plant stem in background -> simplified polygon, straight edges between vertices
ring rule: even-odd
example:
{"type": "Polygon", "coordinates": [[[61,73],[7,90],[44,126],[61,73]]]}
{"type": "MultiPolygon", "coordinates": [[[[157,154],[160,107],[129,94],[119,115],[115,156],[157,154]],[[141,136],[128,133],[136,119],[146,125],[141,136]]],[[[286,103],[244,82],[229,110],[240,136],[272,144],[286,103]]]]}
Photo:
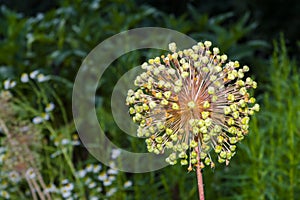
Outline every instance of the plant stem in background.
{"type": "Polygon", "coordinates": [[[37,166],[35,158],[28,146],[31,145],[26,141],[32,140],[33,136],[24,134],[22,135],[15,134],[10,131],[5,122],[0,117],[0,129],[2,129],[7,138],[8,147],[12,153],[9,156],[14,158],[11,171],[18,171],[26,180],[29,186],[32,196],[33,200],[38,199],[37,195],[42,200],[50,200],[52,199],[49,193],[42,193],[46,190],[46,186],[43,179],[37,166]],[[36,181],[36,176],[38,177],[36,181]],[[37,180],[40,182],[38,184],[37,180]],[[29,176],[33,175],[33,177],[29,176]]]}

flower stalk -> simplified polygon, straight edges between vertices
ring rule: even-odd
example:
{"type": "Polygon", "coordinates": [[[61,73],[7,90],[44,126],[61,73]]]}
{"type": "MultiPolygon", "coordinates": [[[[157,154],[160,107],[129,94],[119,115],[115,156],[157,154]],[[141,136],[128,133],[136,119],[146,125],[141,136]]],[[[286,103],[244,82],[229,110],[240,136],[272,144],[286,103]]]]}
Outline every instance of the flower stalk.
{"type": "MultiPolygon", "coordinates": [[[[200,162],[200,157],[198,152],[197,157],[197,161],[198,163],[196,168],[197,180],[198,192],[199,196],[199,200],[205,200],[204,192],[204,188],[203,179],[200,162]]],[[[198,148],[197,147],[196,151],[199,152],[198,148]]]]}

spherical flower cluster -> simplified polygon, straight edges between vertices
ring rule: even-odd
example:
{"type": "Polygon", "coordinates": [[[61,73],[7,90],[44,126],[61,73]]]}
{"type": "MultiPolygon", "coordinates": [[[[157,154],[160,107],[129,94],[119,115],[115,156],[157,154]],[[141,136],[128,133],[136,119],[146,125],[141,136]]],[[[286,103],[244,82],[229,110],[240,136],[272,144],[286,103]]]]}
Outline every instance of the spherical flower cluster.
{"type": "Polygon", "coordinates": [[[198,164],[202,169],[206,166],[215,167],[215,161],[228,164],[230,159],[236,154],[236,143],[242,140],[248,132],[250,115],[259,110],[259,105],[255,103],[255,98],[250,96],[249,89],[257,87],[257,83],[249,77],[245,77],[244,73],[250,71],[248,66],[240,67],[239,61],[227,61],[227,55],[219,55],[219,49],[215,47],[211,49],[212,42],[206,40],[204,43],[200,42],[189,49],[177,52],[175,43],[169,44],[170,54],[152,59],[142,65],[142,69],[147,70],[135,78],[136,90],[129,90],[126,103],[129,107],[129,113],[135,123],[139,124],[137,132],[137,137],[145,137],[148,151],[160,154],[168,152],[167,162],[173,165],[180,159],[181,165],[187,165],[189,171],[198,164]]]}

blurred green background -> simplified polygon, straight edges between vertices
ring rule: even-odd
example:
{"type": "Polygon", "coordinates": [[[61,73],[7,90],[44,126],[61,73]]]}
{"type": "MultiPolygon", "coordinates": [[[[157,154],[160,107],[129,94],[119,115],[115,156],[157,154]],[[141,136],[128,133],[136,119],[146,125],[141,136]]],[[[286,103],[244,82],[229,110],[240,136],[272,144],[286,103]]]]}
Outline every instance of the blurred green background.
{"type": "MultiPolygon", "coordinates": [[[[57,110],[52,120],[56,131],[72,125],[72,115],[71,104],[72,84],[83,59],[97,44],[109,37],[122,31],[139,27],[153,26],[170,28],[188,35],[198,41],[210,40],[232,59],[251,66],[251,74],[259,84],[255,95],[261,106],[261,111],[252,119],[249,136],[239,146],[238,152],[228,167],[217,165],[214,170],[204,169],[205,194],[207,199],[300,199],[300,155],[298,151],[300,144],[300,79],[299,75],[300,31],[300,3],[295,0],[241,0],[206,1],[186,0],[176,0],[172,1],[162,0],[92,0],[84,1],[78,0],[46,1],[30,0],[24,1],[14,0],[8,1],[0,0],[0,83],[7,79],[17,80],[23,74],[36,70],[52,76],[54,81],[49,85],[56,93],[54,100],[60,99],[60,109],[64,109],[64,116],[57,110]]],[[[133,180],[133,188],[119,193],[108,199],[197,199],[196,177],[194,173],[188,173],[184,167],[174,166],[157,171],[144,174],[131,174],[121,173],[120,180],[133,180]]],[[[119,77],[131,68],[156,55],[158,51],[150,50],[129,53],[121,57],[106,71],[97,93],[97,109],[102,126],[115,143],[124,148],[134,151],[144,151],[144,141],[130,138],[122,132],[113,121],[110,106],[110,98],[112,90],[119,77]]],[[[92,162],[93,158],[88,155],[83,146],[79,146],[69,149],[74,168],[80,168],[82,163],[92,162]]],[[[42,148],[36,152],[41,155],[41,174],[51,176],[52,161],[42,158],[49,155],[48,150],[42,148]]],[[[21,88],[19,91],[22,97],[28,100],[28,106],[39,107],[31,103],[34,98],[31,93],[21,88]]],[[[43,140],[49,140],[49,133],[44,129],[43,140]]],[[[63,179],[57,172],[50,180],[63,179]]],[[[71,137],[76,131],[72,130],[65,133],[71,137]]],[[[18,111],[23,120],[25,111],[18,111]]],[[[50,141],[46,146],[55,148],[50,141]]],[[[25,193],[24,184],[19,191],[25,193]]],[[[59,162],[64,166],[64,156],[59,162]]],[[[84,192],[88,198],[89,189],[84,192]]]]}

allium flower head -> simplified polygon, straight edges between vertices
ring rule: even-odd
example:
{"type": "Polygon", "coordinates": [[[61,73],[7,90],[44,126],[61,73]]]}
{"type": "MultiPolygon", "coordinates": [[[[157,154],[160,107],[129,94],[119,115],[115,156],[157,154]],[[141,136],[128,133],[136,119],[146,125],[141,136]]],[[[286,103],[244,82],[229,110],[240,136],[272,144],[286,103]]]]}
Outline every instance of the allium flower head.
{"type": "Polygon", "coordinates": [[[254,114],[254,112],[259,110],[259,105],[255,103],[255,98],[251,97],[248,89],[257,87],[257,83],[249,77],[245,78],[244,73],[250,71],[248,66],[239,67],[239,61],[227,61],[227,55],[219,55],[219,49],[215,47],[211,49],[212,42],[206,41],[203,43],[201,42],[189,49],[176,52],[177,47],[175,43],[169,44],[169,48],[172,53],[165,56],[157,57],[148,61],[141,66],[146,71],[136,77],[135,82],[137,89],[128,91],[128,95],[126,101],[129,108],[129,112],[133,119],[139,126],[137,132],[138,137],[146,137],[146,143],[149,152],[153,152],[157,154],[168,152],[170,153],[166,160],[170,164],[176,164],[179,158],[181,165],[187,165],[189,170],[192,170],[194,166],[199,165],[203,168],[207,166],[215,167],[215,160],[221,163],[225,162],[227,165],[236,151],[236,143],[243,140],[248,131],[249,116],[254,114]]]}

